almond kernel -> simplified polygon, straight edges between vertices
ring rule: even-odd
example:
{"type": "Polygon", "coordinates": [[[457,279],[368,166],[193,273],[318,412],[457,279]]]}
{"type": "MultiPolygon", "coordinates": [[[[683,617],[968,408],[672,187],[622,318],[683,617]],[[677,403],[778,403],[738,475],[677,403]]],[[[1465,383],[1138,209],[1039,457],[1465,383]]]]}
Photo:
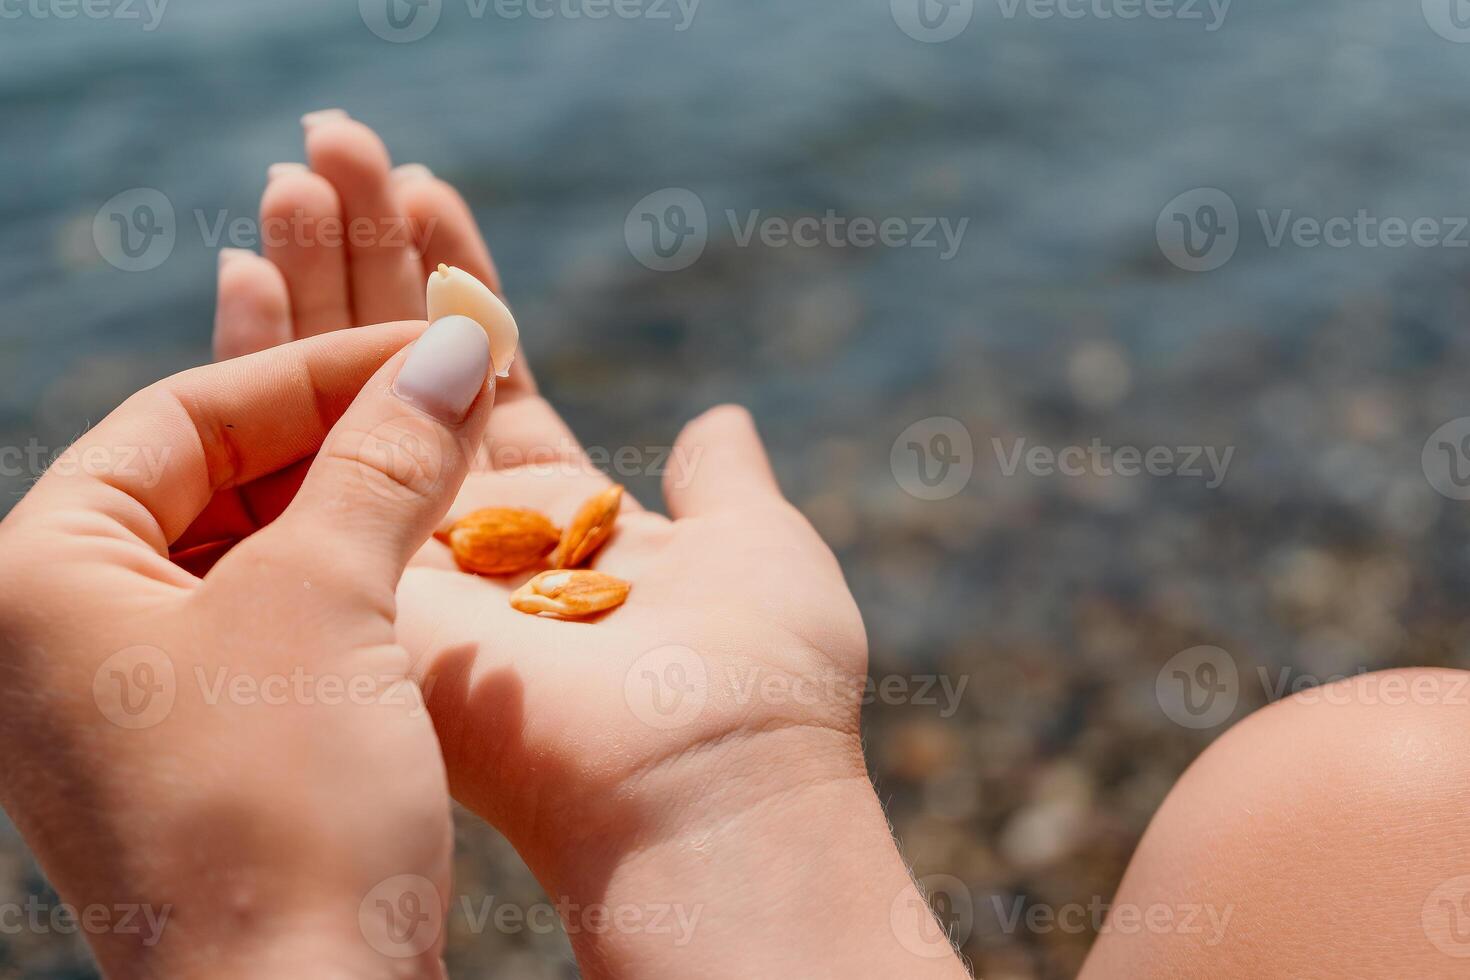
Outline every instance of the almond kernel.
{"type": "Polygon", "coordinates": [[[621,606],[631,590],[630,584],[613,576],[594,571],[557,569],[539,573],[511,594],[509,601],[513,608],[529,614],[543,614],[568,619],[585,618],[621,606]]]}
{"type": "Polygon", "coordinates": [[[611,537],[625,487],[614,484],[586,501],[563,532],[560,542],[550,559],[552,568],[575,568],[584,564],[611,537]]]}
{"type": "Polygon", "coordinates": [[[511,575],[537,564],[555,548],[560,538],[559,530],[542,514],[533,510],[513,508],[489,508],[473,512],[452,525],[442,537],[450,547],[459,567],[466,571],[484,575],[511,575]]]}

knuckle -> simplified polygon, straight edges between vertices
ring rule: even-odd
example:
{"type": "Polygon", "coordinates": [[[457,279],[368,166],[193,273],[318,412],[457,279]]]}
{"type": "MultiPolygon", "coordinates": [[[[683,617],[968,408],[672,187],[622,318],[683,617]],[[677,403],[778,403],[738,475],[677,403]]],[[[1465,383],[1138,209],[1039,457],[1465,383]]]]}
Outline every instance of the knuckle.
{"type": "Polygon", "coordinates": [[[392,501],[408,501],[433,496],[442,487],[448,462],[456,450],[448,434],[424,417],[405,415],[379,423],[370,429],[348,429],[335,434],[324,451],[325,456],[338,468],[341,476],[373,495],[392,501]]]}

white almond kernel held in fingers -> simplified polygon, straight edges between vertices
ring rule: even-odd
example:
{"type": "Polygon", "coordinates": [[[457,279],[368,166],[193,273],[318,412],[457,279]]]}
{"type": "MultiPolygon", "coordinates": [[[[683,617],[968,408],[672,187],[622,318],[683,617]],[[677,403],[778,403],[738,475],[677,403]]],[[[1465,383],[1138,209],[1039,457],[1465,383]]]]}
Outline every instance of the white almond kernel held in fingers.
{"type": "Polygon", "coordinates": [[[462,315],[474,320],[485,330],[489,340],[490,354],[497,376],[506,377],[518,350],[519,332],[514,317],[506,306],[486,285],[464,270],[441,263],[436,271],[429,275],[426,290],[427,319],[431,323],[449,315],[462,315]]]}

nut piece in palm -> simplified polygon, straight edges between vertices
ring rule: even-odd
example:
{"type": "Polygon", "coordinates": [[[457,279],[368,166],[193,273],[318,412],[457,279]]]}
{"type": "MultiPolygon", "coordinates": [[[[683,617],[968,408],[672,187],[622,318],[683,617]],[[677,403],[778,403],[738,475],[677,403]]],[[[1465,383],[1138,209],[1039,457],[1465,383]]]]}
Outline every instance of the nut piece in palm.
{"type": "Polygon", "coordinates": [[[549,560],[552,568],[575,568],[584,564],[611,536],[625,489],[620,485],[614,484],[585,502],[562,534],[560,543],[549,560]]]}
{"type": "Polygon", "coordinates": [[[446,531],[435,536],[449,545],[461,570],[484,575],[506,575],[521,571],[539,563],[558,543],[561,535],[553,523],[542,514],[533,510],[513,508],[488,508],[473,512],[455,523],[446,531]]]}
{"type": "Polygon", "coordinates": [[[510,604],[517,610],[531,614],[545,614],[567,619],[586,618],[619,606],[626,600],[631,588],[630,584],[613,576],[589,570],[550,570],[537,575],[510,595],[510,604]]]}

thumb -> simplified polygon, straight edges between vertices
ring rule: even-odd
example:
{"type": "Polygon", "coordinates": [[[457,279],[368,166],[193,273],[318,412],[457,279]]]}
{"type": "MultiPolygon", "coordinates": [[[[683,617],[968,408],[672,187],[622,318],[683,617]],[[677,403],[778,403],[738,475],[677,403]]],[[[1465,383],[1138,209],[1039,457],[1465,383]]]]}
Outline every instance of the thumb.
{"type": "Polygon", "coordinates": [[[259,535],[261,548],[295,558],[294,564],[321,571],[321,580],[351,589],[387,589],[390,596],[410,558],[433,531],[454,500],[487,424],[494,393],[487,336],[474,319],[451,315],[434,322],[407,351],[395,356],[372,377],[328,434],[301,487],[282,515],[259,535]]]}

